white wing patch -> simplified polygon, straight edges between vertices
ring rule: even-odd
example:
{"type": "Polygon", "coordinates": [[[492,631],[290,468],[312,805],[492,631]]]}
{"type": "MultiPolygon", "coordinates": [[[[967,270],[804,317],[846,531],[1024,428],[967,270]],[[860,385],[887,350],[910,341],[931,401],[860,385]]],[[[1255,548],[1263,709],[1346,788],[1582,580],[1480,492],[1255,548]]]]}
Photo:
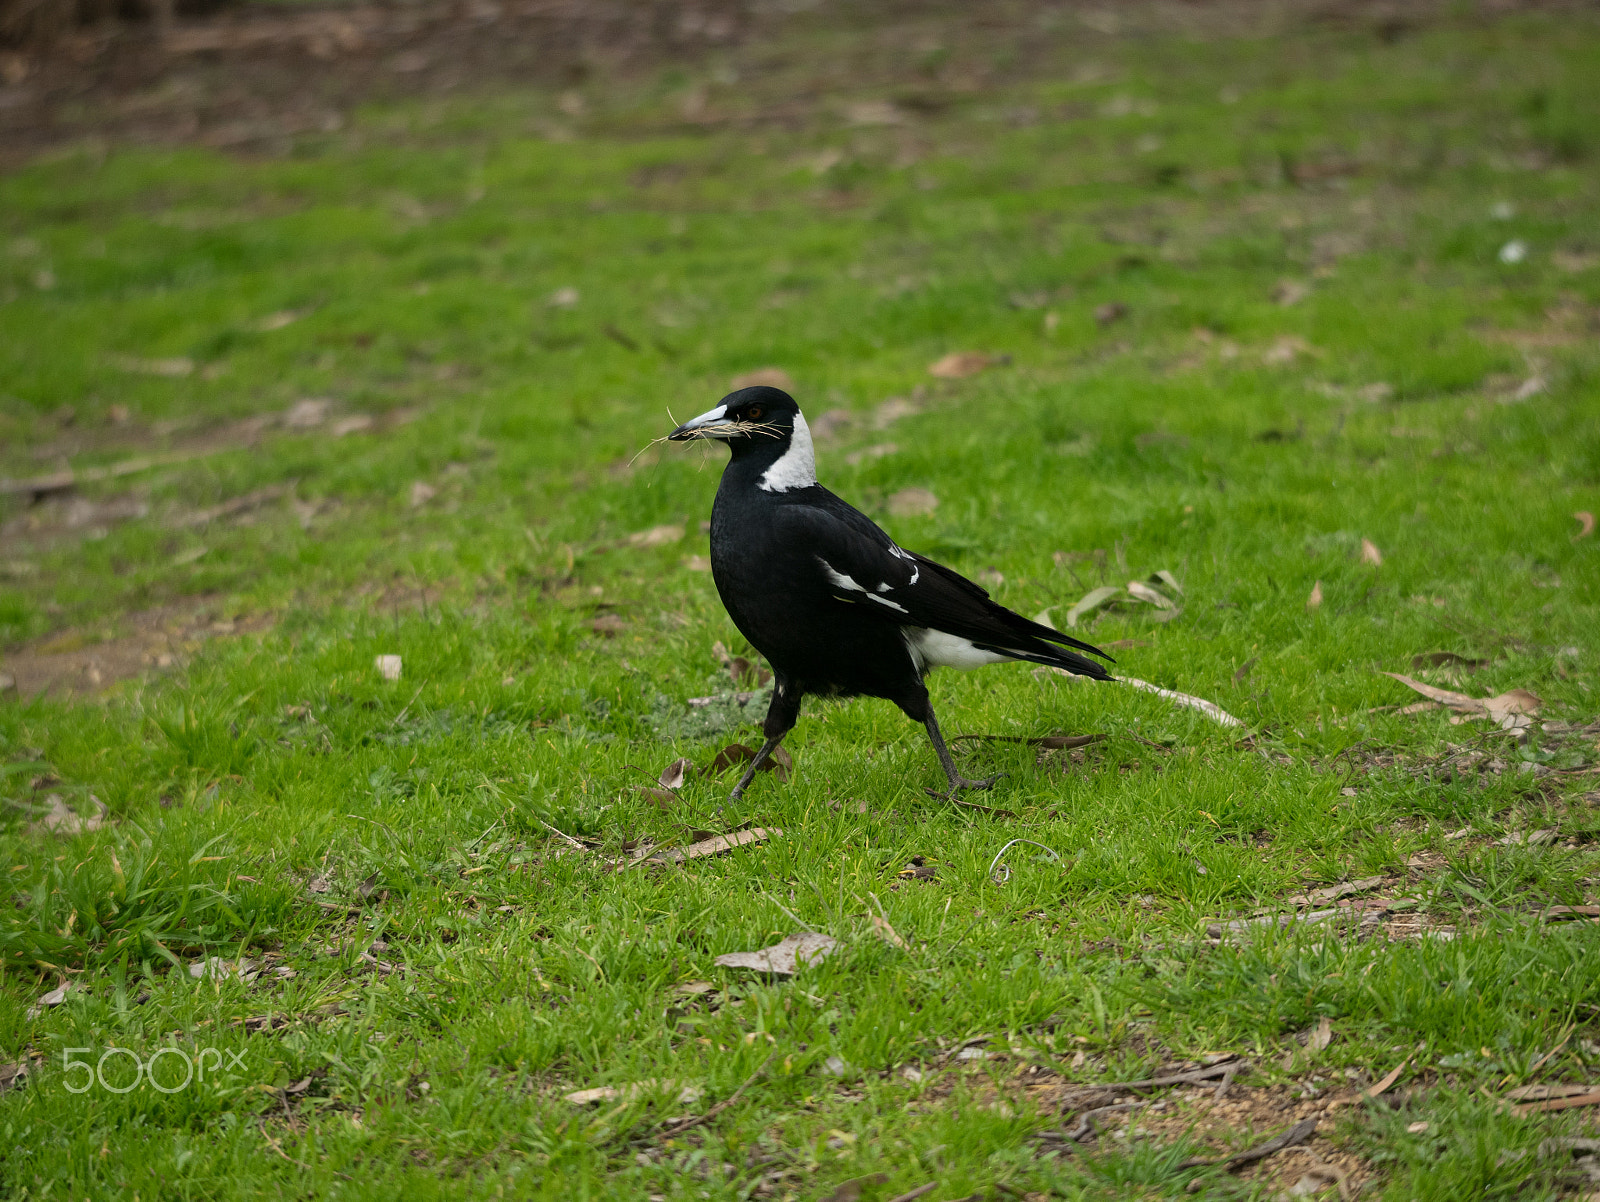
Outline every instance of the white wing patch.
{"type": "Polygon", "coordinates": [[[757,483],[759,488],[771,492],[781,492],[812,486],[817,483],[814,448],[808,426],[802,414],[796,411],[789,447],[782,456],[767,469],[757,483]]]}
{"type": "Polygon", "coordinates": [[[908,648],[919,671],[940,666],[967,669],[1004,661],[1010,658],[999,653],[978,648],[971,641],[949,633],[928,628],[906,627],[902,632],[908,648]]]}
{"type": "Polygon", "coordinates": [[[892,587],[884,583],[877,586],[877,592],[870,592],[848,575],[839,572],[818,556],[818,561],[832,584],[839,589],[862,594],[863,598],[880,604],[902,613],[909,613],[906,609],[896,602],[879,594],[892,587]]]}

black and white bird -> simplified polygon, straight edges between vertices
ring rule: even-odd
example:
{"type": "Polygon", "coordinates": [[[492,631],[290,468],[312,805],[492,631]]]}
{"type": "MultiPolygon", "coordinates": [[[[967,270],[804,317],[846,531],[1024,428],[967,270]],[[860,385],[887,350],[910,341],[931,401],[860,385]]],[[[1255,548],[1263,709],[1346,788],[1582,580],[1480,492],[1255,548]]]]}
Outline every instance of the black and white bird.
{"type": "Polygon", "coordinates": [[[871,519],[817,483],[813,441],[796,401],[778,388],[759,386],[734,391],[714,408],[674,429],[669,440],[716,439],[732,449],[713,506],[710,537],[711,570],[722,601],[739,631],[772,665],[775,686],[763,729],[765,742],[732,793],[736,799],[796,722],[805,695],[880,697],[896,703],[910,719],[923,724],[948,778],[950,796],[963,788],[988,788],[996,778],[969,780],[959,774],[935,718],[923,677],[935,666],[966,668],[1011,660],[1030,661],[1101,680],[1111,678],[1104,667],[1067,647],[1109,659],[1104,652],[996,604],[984,589],[949,568],[901,547],[871,519]]]}

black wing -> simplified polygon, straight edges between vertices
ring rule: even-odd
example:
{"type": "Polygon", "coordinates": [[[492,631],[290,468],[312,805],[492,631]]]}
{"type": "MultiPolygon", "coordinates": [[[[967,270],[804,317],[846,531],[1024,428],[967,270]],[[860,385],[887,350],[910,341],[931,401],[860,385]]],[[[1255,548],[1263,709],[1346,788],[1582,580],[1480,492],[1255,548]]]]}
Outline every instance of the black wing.
{"type": "Polygon", "coordinates": [[[1103,679],[1109,675],[1103,666],[1065,649],[1071,647],[1110,660],[1104,651],[1023,617],[993,601],[982,587],[939,563],[899,547],[880,527],[842,500],[818,486],[804,502],[785,506],[778,517],[778,533],[788,544],[813,548],[817,569],[835,600],[875,613],[889,623],[939,631],[971,642],[975,648],[1103,679]]]}

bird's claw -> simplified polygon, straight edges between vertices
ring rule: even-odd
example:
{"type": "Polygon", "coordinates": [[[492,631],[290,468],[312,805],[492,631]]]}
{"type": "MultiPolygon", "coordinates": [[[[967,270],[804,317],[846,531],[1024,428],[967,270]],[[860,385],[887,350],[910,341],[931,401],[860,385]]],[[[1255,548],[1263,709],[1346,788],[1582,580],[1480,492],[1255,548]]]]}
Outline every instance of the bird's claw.
{"type": "Polygon", "coordinates": [[[932,797],[948,800],[954,799],[962,790],[988,790],[1007,774],[1002,773],[978,780],[973,780],[957,775],[952,781],[948,790],[939,790],[930,788],[925,790],[932,797]]]}

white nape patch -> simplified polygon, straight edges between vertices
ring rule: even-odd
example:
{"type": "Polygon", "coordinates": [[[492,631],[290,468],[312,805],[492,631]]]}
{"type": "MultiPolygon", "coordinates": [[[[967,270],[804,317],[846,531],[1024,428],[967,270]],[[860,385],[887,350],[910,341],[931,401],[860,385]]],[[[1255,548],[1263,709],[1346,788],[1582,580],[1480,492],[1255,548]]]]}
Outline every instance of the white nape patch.
{"type": "Polygon", "coordinates": [[[762,475],[757,486],[768,492],[783,492],[817,484],[813,441],[802,413],[795,412],[789,449],[762,475]]]}
{"type": "Polygon", "coordinates": [[[944,632],[927,628],[907,627],[902,632],[918,670],[934,667],[951,667],[964,670],[1007,660],[1007,656],[978,648],[969,640],[944,632]]]}

